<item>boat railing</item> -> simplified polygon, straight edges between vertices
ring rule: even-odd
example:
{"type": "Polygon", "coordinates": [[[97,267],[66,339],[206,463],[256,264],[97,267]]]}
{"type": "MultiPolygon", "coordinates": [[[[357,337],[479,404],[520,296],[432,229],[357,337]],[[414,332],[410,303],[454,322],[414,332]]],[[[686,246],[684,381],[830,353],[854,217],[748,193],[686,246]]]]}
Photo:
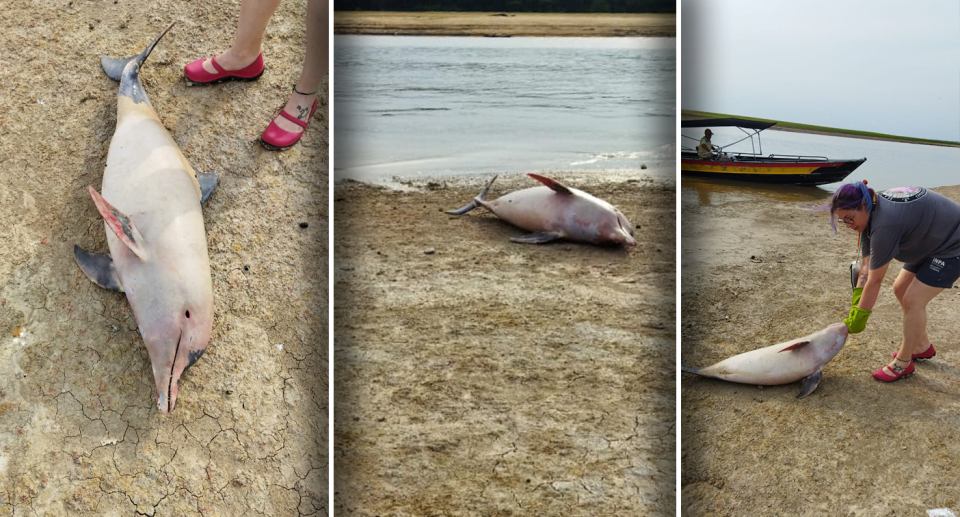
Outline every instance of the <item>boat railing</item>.
{"type": "MultiPolygon", "coordinates": [[[[824,156],[806,155],[799,155],[777,154],[764,155],[759,153],[741,152],[732,153],[734,152],[724,151],[723,156],[737,160],[745,159],[750,160],[775,159],[781,161],[794,161],[798,162],[805,161],[817,161],[830,162],[829,158],[824,156]]],[[[689,150],[683,149],[684,152],[696,152],[693,150],[689,150]]]]}
{"type": "Polygon", "coordinates": [[[778,159],[789,159],[797,161],[822,161],[826,162],[830,160],[824,156],[800,155],[790,155],[776,154],[772,154],[767,157],[778,159]]]}

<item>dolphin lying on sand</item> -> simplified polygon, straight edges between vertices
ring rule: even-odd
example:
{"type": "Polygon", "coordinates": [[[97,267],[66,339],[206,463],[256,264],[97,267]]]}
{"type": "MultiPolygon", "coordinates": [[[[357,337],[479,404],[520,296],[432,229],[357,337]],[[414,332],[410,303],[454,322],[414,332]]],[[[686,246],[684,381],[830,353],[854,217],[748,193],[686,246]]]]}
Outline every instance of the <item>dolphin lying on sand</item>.
{"type": "Polygon", "coordinates": [[[485,196],[497,177],[495,175],[477,197],[459,209],[446,212],[452,215],[463,215],[479,206],[483,206],[505,221],[533,233],[520,237],[510,238],[512,242],[539,244],[561,239],[597,244],[621,244],[631,246],[636,245],[633,226],[617,208],[606,202],[579,190],[567,187],[549,178],[533,173],[527,175],[545,185],[516,191],[492,201],[486,201],[485,196]]]}
{"type": "Polygon", "coordinates": [[[732,382],[761,385],[777,385],[790,383],[803,379],[802,388],[797,398],[804,398],[816,389],[822,377],[822,367],[836,356],[844,345],[849,332],[845,323],[836,323],[808,336],[737,355],[704,368],[681,367],[682,371],[706,377],[710,377],[732,382]]]}
{"type": "Polygon", "coordinates": [[[177,401],[181,375],[205,352],[212,333],[213,301],[211,278],[201,206],[218,182],[216,172],[199,173],[190,165],[155,113],[140,80],[140,68],[160,39],[172,27],[171,23],[141,54],[125,59],[101,58],[101,65],[110,78],[119,81],[116,128],[110,146],[102,182],[102,195],[89,185],[88,191],[105,222],[109,254],[92,254],[74,246],[75,259],[87,277],[100,286],[125,293],[132,308],[151,361],[160,412],[173,411],[177,401]]]}

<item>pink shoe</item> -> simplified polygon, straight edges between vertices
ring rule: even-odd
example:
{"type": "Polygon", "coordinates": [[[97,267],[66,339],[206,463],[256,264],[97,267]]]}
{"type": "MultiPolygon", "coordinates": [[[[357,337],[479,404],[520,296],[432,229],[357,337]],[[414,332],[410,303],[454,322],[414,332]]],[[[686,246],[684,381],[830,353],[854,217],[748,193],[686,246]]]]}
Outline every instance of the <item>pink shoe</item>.
{"type": "Polygon", "coordinates": [[[202,58],[187,64],[184,68],[184,74],[189,82],[196,84],[214,84],[232,80],[249,81],[257,80],[263,74],[264,68],[264,64],[262,52],[253,63],[243,69],[228,71],[222,68],[217,62],[215,58],[211,58],[212,66],[217,70],[217,74],[212,74],[206,71],[203,66],[203,61],[207,58],[202,58]]]}
{"type": "Polygon", "coordinates": [[[298,132],[289,132],[280,128],[273,120],[268,126],[262,134],[260,139],[262,144],[267,148],[273,150],[280,150],[288,148],[292,146],[299,141],[318,106],[319,98],[314,101],[307,121],[302,121],[283,110],[280,111],[279,115],[304,128],[304,131],[298,132]]]}
{"type": "MultiPolygon", "coordinates": [[[[934,347],[931,343],[928,349],[921,353],[917,354],[913,354],[911,358],[912,360],[921,359],[928,359],[933,358],[936,354],[934,347]]],[[[898,351],[895,351],[893,355],[896,358],[898,351]]]]}
{"type": "Polygon", "coordinates": [[[913,362],[911,361],[908,366],[901,372],[897,372],[891,368],[887,367],[894,373],[890,375],[885,372],[883,366],[872,374],[875,379],[885,382],[892,382],[912,375],[915,371],[913,362]]]}

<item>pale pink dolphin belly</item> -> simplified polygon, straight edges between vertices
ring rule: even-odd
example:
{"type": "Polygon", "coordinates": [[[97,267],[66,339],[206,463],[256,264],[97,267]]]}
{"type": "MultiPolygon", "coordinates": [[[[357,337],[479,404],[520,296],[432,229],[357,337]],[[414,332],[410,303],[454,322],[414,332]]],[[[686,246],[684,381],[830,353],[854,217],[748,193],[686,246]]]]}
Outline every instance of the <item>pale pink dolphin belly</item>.
{"type": "Polygon", "coordinates": [[[823,366],[835,357],[843,347],[849,332],[845,323],[836,323],[810,335],[763,348],[757,349],[734,356],[704,368],[690,368],[682,366],[684,372],[740,383],[762,385],[777,385],[790,383],[803,379],[804,383],[798,398],[803,398],[815,390],[821,379],[823,366]]]}
{"type": "Polygon", "coordinates": [[[636,245],[633,226],[616,207],[583,191],[567,187],[549,178],[533,173],[527,175],[545,185],[512,192],[490,202],[484,198],[496,177],[491,180],[480,194],[464,207],[446,212],[455,215],[462,215],[479,206],[483,206],[504,220],[520,228],[534,233],[510,239],[515,242],[528,243],[543,243],[561,239],[597,244],[620,244],[630,246],[636,245]]]}
{"type": "Polygon", "coordinates": [[[190,165],[153,110],[139,77],[140,67],[169,26],[140,55],[125,59],[101,58],[106,75],[121,82],[117,103],[117,125],[110,146],[100,194],[91,186],[88,190],[105,222],[109,254],[90,254],[75,246],[74,253],[80,267],[91,280],[104,287],[125,293],[136,318],[141,336],[147,348],[157,391],[157,406],[164,414],[173,410],[177,402],[181,376],[206,350],[211,336],[214,312],[212,284],[201,204],[216,185],[216,173],[199,173],[190,165]]]}

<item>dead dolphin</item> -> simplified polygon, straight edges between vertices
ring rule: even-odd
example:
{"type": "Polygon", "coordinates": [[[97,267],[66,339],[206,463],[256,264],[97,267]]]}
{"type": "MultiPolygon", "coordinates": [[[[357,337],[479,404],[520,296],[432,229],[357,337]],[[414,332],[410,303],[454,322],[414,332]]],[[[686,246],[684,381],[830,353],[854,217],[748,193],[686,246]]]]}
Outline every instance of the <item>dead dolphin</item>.
{"type": "Polygon", "coordinates": [[[138,74],[142,65],[160,39],[171,28],[172,23],[139,55],[124,59],[101,58],[101,65],[109,77],[120,82],[117,104],[117,123],[109,149],[102,184],[102,195],[89,185],[88,191],[105,222],[109,254],[91,254],[75,246],[74,253],[78,265],[92,281],[105,288],[124,292],[132,308],[149,355],[158,395],[158,407],[164,414],[174,409],[178,396],[178,387],[181,376],[205,351],[211,336],[214,311],[210,268],[201,206],[218,182],[216,172],[199,173],[188,162],[155,113],[138,74]]]}
{"type": "Polygon", "coordinates": [[[633,226],[617,208],[606,202],[582,191],[567,187],[549,178],[533,173],[527,175],[545,185],[512,192],[492,201],[486,201],[485,196],[497,176],[490,181],[477,197],[459,209],[446,212],[452,215],[462,215],[479,206],[483,206],[505,221],[533,233],[524,236],[511,238],[512,242],[539,244],[561,239],[597,244],[622,244],[630,246],[636,245],[633,226]]]}
{"type": "Polygon", "coordinates": [[[704,368],[681,367],[682,371],[732,382],[761,385],[777,385],[791,383],[803,378],[802,389],[796,398],[804,398],[816,389],[822,377],[822,367],[831,360],[842,349],[849,332],[845,323],[836,323],[808,336],[737,355],[704,368]]]}

